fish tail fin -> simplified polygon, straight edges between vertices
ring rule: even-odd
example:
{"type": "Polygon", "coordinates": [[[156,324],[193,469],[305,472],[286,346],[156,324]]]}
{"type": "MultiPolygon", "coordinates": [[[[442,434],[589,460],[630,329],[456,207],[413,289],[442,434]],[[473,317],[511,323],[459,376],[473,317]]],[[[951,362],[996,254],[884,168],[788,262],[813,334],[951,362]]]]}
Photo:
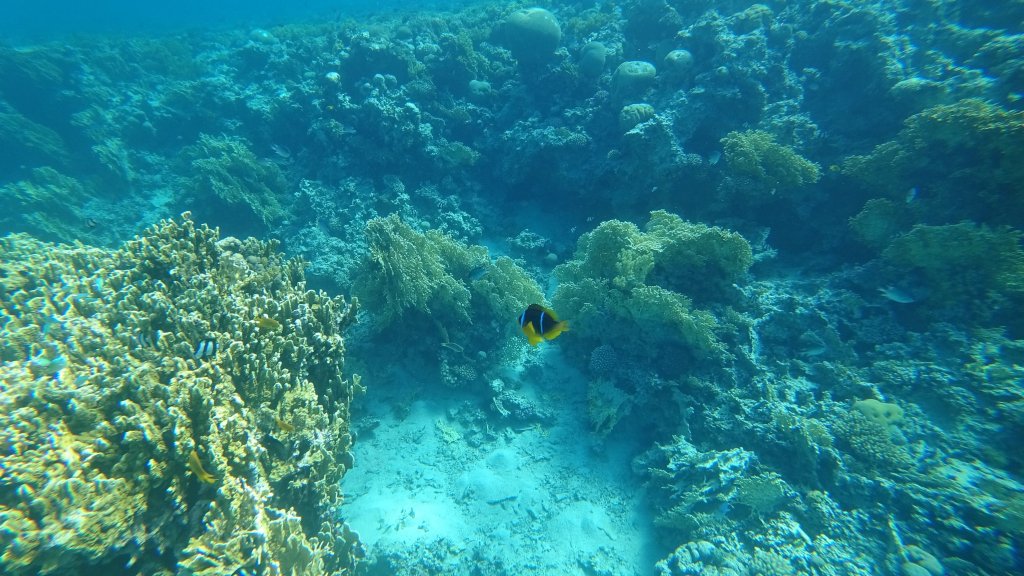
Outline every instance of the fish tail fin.
{"type": "Polygon", "coordinates": [[[569,325],[568,321],[560,321],[552,327],[552,328],[544,337],[548,340],[552,340],[559,336],[561,333],[569,330],[569,325]]]}

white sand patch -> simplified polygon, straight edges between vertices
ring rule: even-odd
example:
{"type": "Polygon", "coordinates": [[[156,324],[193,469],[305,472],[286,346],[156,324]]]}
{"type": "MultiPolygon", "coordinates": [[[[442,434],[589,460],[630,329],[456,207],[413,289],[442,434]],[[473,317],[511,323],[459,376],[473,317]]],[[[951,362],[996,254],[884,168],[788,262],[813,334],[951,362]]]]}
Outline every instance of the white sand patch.
{"type": "MultiPolygon", "coordinates": [[[[420,398],[407,407],[369,400],[365,417],[380,420],[372,433],[357,439],[355,450],[357,465],[342,482],[348,499],[342,514],[368,547],[368,574],[523,575],[605,575],[626,576],[652,573],[656,552],[651,548],[650,519],[641,518],[643,493],[629,468],[629,450],[608,450],[594,445],[587,428],[585,384],[575,373],[564,368],[556,353],[546,369],[555,391],[532,382],[521,383],[520,388],[538,398],[547,398],[557,417],[553,426],[513,426],[490,413],[485,422],[459,415],[468,411],[483,415],[488,398],[444,391],[437,385],[397,382],[389,398],[420,398]],[[433,400],[411,391],[441,390],[433,400]]],[[[509,370],[509,374],[526,374],[530,371],[509,370]]]]}

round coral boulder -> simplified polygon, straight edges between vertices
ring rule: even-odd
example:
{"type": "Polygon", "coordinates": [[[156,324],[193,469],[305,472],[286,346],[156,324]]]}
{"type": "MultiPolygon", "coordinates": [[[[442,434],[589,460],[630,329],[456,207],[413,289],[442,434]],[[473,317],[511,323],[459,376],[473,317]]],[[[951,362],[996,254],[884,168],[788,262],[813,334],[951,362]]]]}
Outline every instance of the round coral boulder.
{"type": "Polygon", "coordinates": [[[612,94],[618,98],[625,98],[642,96],[654,84],[657,72],[655,67],[652,63],[645,61],[625,61],[618,66],[612,78],[612,94]]]}
{"type": "Polygon", "coordinates": [[[550,59],[561,42],[561,29],[556,17],[550,12],[542,8],[534,7],[515,11],[506,18],[500,27],[500,41],[520,63],[535,63],[550,59]]]}

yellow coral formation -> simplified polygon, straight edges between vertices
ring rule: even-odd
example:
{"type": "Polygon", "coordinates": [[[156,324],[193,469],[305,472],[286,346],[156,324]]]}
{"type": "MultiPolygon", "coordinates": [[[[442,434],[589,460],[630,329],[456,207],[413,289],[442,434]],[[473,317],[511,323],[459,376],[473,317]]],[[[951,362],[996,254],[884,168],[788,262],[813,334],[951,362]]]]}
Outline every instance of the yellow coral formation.
{"type": "Polygon", "coordinates": [[[748,178],[761,193],[769,193],[796,188],[817,182],[821,176],[819,166],[796,153],[792,148],[778,143],[771,134],[758,130],[729,132],[721,141],[727,166],[737,175],[748,178]]]}
{"type": "Polygon", "coordinates": [[[341,499],[340,479],[351,463],[348,407],[356,387],[343,375],[344,329],[353,319],[354,308],[343,300],[304,289],[301,262],[284,260],[270,243],[223,239],[206,227],[197,228],[187,217],[180,222],[165,221],[116,251],[46,244],[18,234],[5,239],[0,287],[0,408],[9,420],[0,430],[0,449],[6,455],[0,485],[7,496],[0,504],[0,572],[11,575],[77,573],[96,566],[129,565],[135,573],[158,573],[177,569],[210,576],[244,570],[302,575],[339,574],[352,570],[359,542],[334,516],[341,499]],[[295,443],[284,452],[274,451],[267,439],[278,411],[291,415],[295,443]],[[216,339],[222,352],[199,363],[192,357],[198,339],[216,339]],[[290,319],[279,331],[262,331],[251,320],[262,316],[290,319]],[[134,336],[159,330],[163,335],[159,349],[137,345],[134,336]],[[192,473],[218,489],[196,492],[192,473]]]}

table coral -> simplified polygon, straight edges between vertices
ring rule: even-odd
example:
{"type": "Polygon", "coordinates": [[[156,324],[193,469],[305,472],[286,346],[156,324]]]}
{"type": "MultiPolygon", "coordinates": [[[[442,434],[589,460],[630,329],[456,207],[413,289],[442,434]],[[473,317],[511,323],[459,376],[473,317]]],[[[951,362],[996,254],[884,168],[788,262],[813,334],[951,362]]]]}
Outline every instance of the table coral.
{"type": "Polygon", "coordinates": [[[0,406],[9,421],[0,431],[0,446],[5,454],[0,507],[0,571],[13,575],[76,572],[118,565],[140,575],[179,570],[210,576],[245,572],[271,574],[342,574],[354,567],[359,540],[333,517],[341,501],[340,478],[352,464],[348,409],[358,382],[343,375],[344,329],[353,319],[354,305],[304,288],[301,261],[285,261],[269,242],[219,239],[216,231],[194,226],[187,216],[181,221],[164,221],[117,250],[45,244],[21,235],[5,238],[0,313],[4,336],[0,343],[0,406]],[[198,339],[218,341],[220,353],[197,361],[192,355],[198,339]],[[137,335],[160,330],[159,345],[141,345],[137,335]],[[275,318],[281,330],[261,331],[256,318],[275,318]],[[289,432],[274,424],[281,416],[289,421],[289,432]]]}

